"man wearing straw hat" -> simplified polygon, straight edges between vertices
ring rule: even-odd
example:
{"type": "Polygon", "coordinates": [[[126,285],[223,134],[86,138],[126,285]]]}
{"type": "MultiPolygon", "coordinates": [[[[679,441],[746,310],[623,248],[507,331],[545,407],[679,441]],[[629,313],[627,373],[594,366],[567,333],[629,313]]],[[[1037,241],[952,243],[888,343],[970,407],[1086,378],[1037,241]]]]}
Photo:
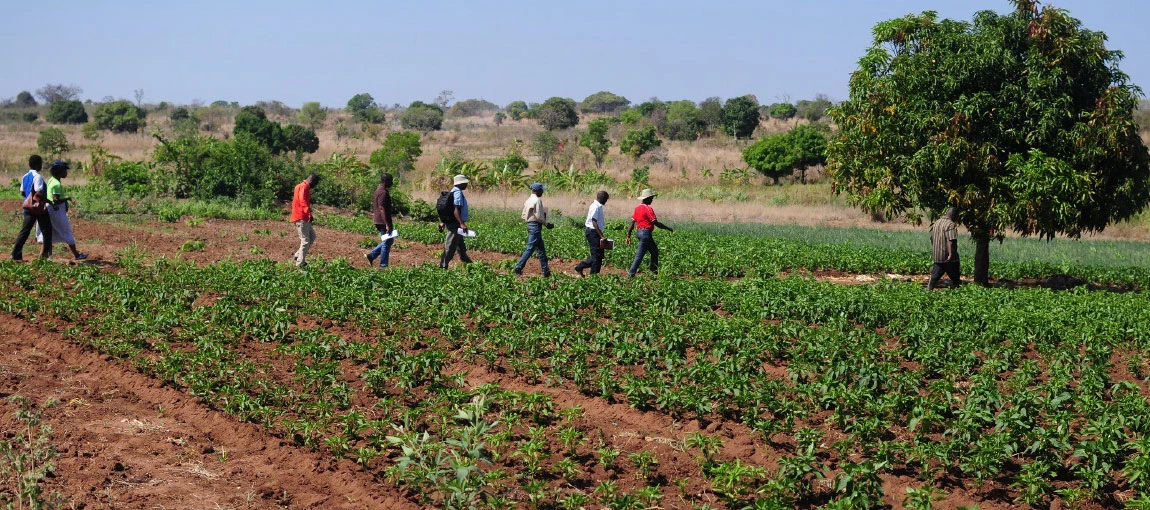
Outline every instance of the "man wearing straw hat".
{"type": "Polygon", "coordinates": [[[638,229],[637,233],[638,243],[634,260],[628,271],[628,278],[633,278],[636,273],[645,254],[650,252],[650,269],[653,275],[658,273],[658,249],[653,237],[653,229],[656,227],[673,232],[673,228],[659,222],[651,205],[657,195],[650,189],[643,189],[639,196],[641,203],[635,208],[627,234],[626,243],[630,245],[632,230],[638,229]]]}
{"type": "Polygon", "coordinates": [[[540,262],[543,277],[548,279],[551,275],[541,230],[544,226],[549,229],[554,228],[553,224],[549,222],[547,209],[542,202],[542,196],[546,188],[542,183],[537,182],[530,185],[532,193],[525,202],[521,217],[526,222],[528,235],[526,248],[513,270],[514,274],[521,275],[526,264],[532,254],[536,253],[540,262]]]}
{"type": "Polygon", "coordinates": [[[469,180],[464,174],[454,175],[453,182],[454,186],[451,191],[454,210],[453,216],[454,222],[446,222],[441,226],[446,229],[445,250],[441,258],[440,267],[446,269],[457,251],[461,262],[467,264],[472,262],[466,251],[464,236],[468,231],[466,223],[469,218],[469,211],[468,204],[463,192],[468,186],[469,180]]]}

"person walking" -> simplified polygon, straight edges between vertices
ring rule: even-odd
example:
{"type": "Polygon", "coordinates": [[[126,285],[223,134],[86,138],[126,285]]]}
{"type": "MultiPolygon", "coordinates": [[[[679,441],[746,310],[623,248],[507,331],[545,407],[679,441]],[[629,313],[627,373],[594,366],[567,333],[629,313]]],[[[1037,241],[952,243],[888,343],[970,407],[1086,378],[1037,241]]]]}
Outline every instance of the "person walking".
{"type": "Polygon", "coordinates": [[[293,261],[297,267],[307,267],[306,257],[316,238],[316,234],[312,224],[313,220],[311,196],[311,190],[320,182],[320,177],[316,174],[312,174],[294,187],[290,222],[296,225],[300,241],[300,246],[293,256],[293,261]]]}
{"type": "Polygon", "coordinates": [[[450,191],[452,195],[453,213],[451,220],[440,224],[441,231],[446,230],[445,243],[445,250],[441,258],[440,267],[446,270],[457,252],[462,263],[468,264],[472,262],[467,252],[464,236],[468,231],[466,223],[469,219],[469,208],[464,192],[468,187],[469,181],[465,175],[460,174],[453,177],[454,186],[450,191]]]}
{"type": "Polygon", "coordinates": [[[385,241],[382,237],[389,236],[394,229],[393,220],[393,210],[390,193],[394,178],[391,173],[382,173],[380,184],[374,192],[373,203],[373,221],[381,236],[381,242],[372,250],[365,255],[370,267],[374,263],[376,258],[379,258],[379,268],[388,268],[390,251],[394,242],[394,237],[388,237],[385,241]]]}
{"type": "Polygon", "coordinates": [[[48,202],[47,210],[51,225],[51,238],[53,242],[66,244],[71,252],[75,260],[87,260],[88,255],[77,250],[68,214],[69,202],[74,202],[73,198],[64,196],[61,179],[66,178],[70,168],[67,162],[60,160],[55,160],[51,165],[49,170],[50,176],[46,184],[46,194],[48,202]]]}
{"type": "Polygon", "coordinates": [[[956,217],[956,209],[952,207],[930,227],[933,256],[933,264],[930,277],[927,286],[927,290],[933,290],[945,272],[950,279],[952,288],[956,288],[961,285],[961,276],[959,255],[957,243],[957,225],[954,221],[956,217]]]}
{"type": "Polygon", "coordinates": [[[590,204],[585,222],[585,237],[588,243],[590,253],[588,259],[581,261],[575,265],[574,269],[581,277],[585,277],[584,270],[589,268],[592,275],[600,273],[604,256],[604,252],[602,244],[606,237],[602,230],[605,225],[603,207],[609,199],[609,192],[601,190],[596,195],[596,199],[590,204]]]}
{"type": "Polygon", "coordinates": [[[543,277],[547,278],[551,276],[543,238],[541,232],[544,226],[549,229],[555,228],[553,224],[548,221],[548,212],[542,201],[542,197],[546,188],[542,183],[537,182],[530,185],[532,193],[525,202],[521,217],[526,223],[528,236],[526,248],[513,270],[514,274],[521,275],[528,260],[532,254],[536,253],[540,263],[543,277]]]}
{"type": "Polygon", "coordinates": [[[653,229],[657,227],[673,233],[674,229],[659,222],[654,210],[651,205],[657,195],[650,189],[643,189],[639,197],[641,202],[635,209],[632,216],[632,221],[628,229],[626,243],[630,245],[632,230],[638,229],[637,234],[638,241],[636,253],[633,262],[628,271],[628,278],[633,278],[638,270],[645,254],[650,252],[650,271],[656,275],[658,271],[658,248],[653,237],[653,229]]]}
{"type": "Polygon", "coordinates": [[[47,196],[46,183],[40,174],[43,162],[41,156],[33,155],[28,159],[29,170],[21,180],[21,191],[24,199],[23,222],[11,254],[12,260],[23,260],[23,248],[36,225],[42,233],[44,242],[40,255],[40,259],[49,259],[52,254],[52,229],[50,220],[47,210],[43,205],[47,203],[47,196]],[[29,195],[36,195],[30,202],[29,195]]]}

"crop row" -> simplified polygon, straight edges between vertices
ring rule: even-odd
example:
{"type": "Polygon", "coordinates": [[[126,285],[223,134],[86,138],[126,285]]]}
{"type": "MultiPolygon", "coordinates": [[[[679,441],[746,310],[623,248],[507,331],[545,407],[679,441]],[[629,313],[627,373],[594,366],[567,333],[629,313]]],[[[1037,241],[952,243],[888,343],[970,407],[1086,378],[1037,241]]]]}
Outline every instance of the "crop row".
{"type": "Polygon", "coordinates": [[[359,461],[367,471],[400,484],[416,501],[443,506],[549,504],[575,508],[593,503],[614,508],[705,505],[686,480],[660,468],[659,460],[692,452],[716,505],[771,507],[822,504],[847,508],[902,501],[918,507],[943,494],[942,486],[956,483],[973,492],[992,485],[1017,503],[1150,500],[1150,357],[1150,311],[1145,294],[966,288],[948,293],[925,293],[915,285],[839,286],[802,279],[682,280],[520,280],[479,265],[451,273],[424,268],[371,272],[321,260],[305,274],[269,262],[221,263],[201,268],[163,260],[115,274],[88,267],[0,263],[2,311],[51,322],[70,337],[132,362],[140,369],[203,398],[214,406],[306,445],[359,461]],[[560,407],[545,393],[469,383],[469,372],[508,373],[526,385],[545,384],[685,420],[741,424],[776,458],[762,466],[724,454],[719,436],[684,436],[670,449],[624,447],[602,434],[578,407],[560,407]],[[910,494],[883,494],[882,476],[917,476],[917,487],[910,494]]]}
{"type": "MultiPolygon", "coordinates": [[[[931,267],[930,252],[852,244],[823,244],[788,238],[745,236],[707,232],[703,230],[677,230],[671,234],[661,231],[656,234],[660,249],[661,270],[670,274],[711,277],[773,276],[783,271],[815,271],[828,270],[852,273],[868,273],[927,274],[931,267]]],[[[991,261],[990,276],[1002,280],[1045,279],[1057,276],[1065,276],[1090,282],[1143,288],[1150,284],[1150,268],[1135,266],[1122,267],[1064,263],[991,261]]],[[[526,231],[521,225],[498,221],[491,223],[473,221],[468,224],[480,235],[467,241],[469,247],[509,254],[521,253],[526,239],[526,231]]],[[[587,247],[580,226],[563,225],[544,234],[549,255],[571,260],[587,258],[587,247]]],[[[608,265],[626,269],[630,264],[634,251],[623,243],[626,232],[623,222],[610,222],[606,233],[617,241],[615,250],[607,252],[605,261],[608,265]]],[[[331,228],[371,235],[377,232],[368,217],[323,216],[319,220],[320,224],[331,228]]],[[[405,238],[428,244],[443,243],[443,238],[433,223],[412,222],[402,225],[401,232],[405,238]]],[[[963,266],[964,274],[969,278],[974,266],[969,262],[963,266]]]]}

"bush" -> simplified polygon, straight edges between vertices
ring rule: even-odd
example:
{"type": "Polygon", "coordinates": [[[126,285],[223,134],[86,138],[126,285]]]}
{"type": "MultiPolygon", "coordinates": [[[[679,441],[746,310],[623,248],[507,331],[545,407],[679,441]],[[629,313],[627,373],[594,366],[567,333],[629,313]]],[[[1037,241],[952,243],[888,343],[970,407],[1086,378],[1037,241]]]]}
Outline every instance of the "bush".
{"type": "Polygon", "coordinates": [[[373,169],[388,171],[394,170],[394,174],[398,175],[413,168],[414,161],[422,154],[421,142],[419,133],[411,131],[390,132],[386,137],[381,148],[372,152],[369,158],[369,164],[373,169]]]}
{"type": "Polygon", "coordinates": [[[541,160],[544,165],[550,164],[553,157],[559,148],[560,142],[559,138],[553,133],[549,131],[543,131],[537,134],[532,144],[532,150],[541,160]]]}
{"type": "Polygon", "coordinates": [[[744,149],[743,160],[750,166],[777,183],[779,178],[790,175],[797,169],[804,184],[806,170],[811,166],[826,163],[827,136],[830,128],[823,124],[806,124],[786,132],[765,137],[744,149]]]}
{"type": "Polygon", "coordinates": [[[60,100],[52,103],[45,117],[48,122],[55,124],[82,124],[88,122],[88,115],[84,109],[83,104],[77,100],[60,100]]]}
{"type": "Polygon", "coordinates": [[[25,90],[20,92],[16,97],[15,102],[15,106],[22,107],[33,107],[38,105],[36,100],[31,93],[25,90]]]}
{"type": "Polygon", "coordinates": [[[796,105],[796,115],[800,118],[813,122],[818,121],[826,116],[826,111],[832,104],[828,97],[822,94],[818,94],[814,100],[799,100],[796,105]]]}
{"type": "Polygon", "coordinates": [[[280,148],[283,152],[314,153],[319,149],[319,140],[315,132],[310,128],[295,124],[291,124],[282,129],[282,136],[280,140],[281,145],[280,148]]]}
{"type": "Polygon", "coordinates": [[[180,107],[173,109],[169,116],[170,120],[174,122],[178,122],[184,120],[191,119],[192,115],[186,107],[180,107]]]}
{"type": "Polygon", "coordinates": [[[97,126],[93,123],[85,123],[81,128],[81,132],[83,137],[88,140],[96,140],[100,138],[100,134],[97,126]]]}
{"type": "Polygon", "coordinates": [[[134,196],[140,196],[147,195],[151,190],[150,168],[142,162],[133,162],[125,161],[117,164],[110,165],[103,171],[103,177],[111,187],[121,193],[134,196]]]}
{"type": "Polygon", "coordinates": [[[450,113],[454,116],[469,116],[478,115],[486,112],[498,110],[498,105],[482,99],[466,99],[453,104],[450,109],[450,113]]]}
{"type": "Polygon", "coordinates": [[[597,168],[601,168],[605,158],[608,153],[611,143],[607,137],[607,133],[609,128],[609,120],[602,118],[589,122],[587,132],[580,138],[579,145],[586,148],[591,152],[597,168]]]}
{"type": "Polygon", "coordinates": [[[673,102],[668,104],[665,120],[658,131],[665,137],[672,140],[693,141],[697,139],[703,129],[703,125],[699,118],[699,112],[693,101],[686,100],[673,102]]]}
{"type": "Polygon", "coordinates": [[[33,122],[37,120],[39,116],[37,112],[31,111],[26,111],[21,114],[21,119],[25,122],[33,122]]]}
{"type": "Polygon", "coordinates": [[[622,153],[630,155],[637,160],[644,154],[656,147],[661,146],[661,141],[658,137],[654,126],[648,126],[644,128],[629,130],[620,143],[620,149],[622,153]]]}
{"type": "Polygon", "coordinates": [[[627,126],[635,126],[642,120],[643,116],[637,109],[629,109],[620,113],[618,117],[620,124],[627,126]]]}
{"type": "Polygon", "coordinates": [[[319,102],[305,102],[302,106],[299,112],[298,117],[300,123],[309,127],[314,130],[318,129],[323,126],[327,116],[327,111],[321,106],[319,102]]]}
{"type": "Polygon", "coordinates": [[[552,97],[545,101],[540,108],[538,115],[538,119],[541,125],[549,131],[574,127],[578,122],[579,118],[576,108],[575,101],[571,99],[558,97],[552,97]]]}
{"type": "Polygon", "coordinates": [[[129,132],[134,133],[145,124],[145,112],[127,100],[120,100],[99,105],[94,114],[94,122],[99,129],[108,130],[118,133],[129,132]]]}
{"type": "Polygon", "coordinates": [[[431,104],[427,104],[420,101],[414,101],[401,115],[400,121],[403,128],[423,132],[433,131],[441,129],[444,116],[443,110],[439,106],[431,104]]]}
{"type": "Polygon", "coordinates": [[[64,133],[60,128],[51,127],[41,131],[37,140],[37,147],[43,152],[54,155],[58,155],[68,151],[70,146],[64,133]]]}
{"type": "Polygon", "coordinates": [[[292,189],[303,177],[304,170],[284,158],[276,158],[270,149],[248,133],[242,131],[229,141],[195,135],[171,141],[158,137],[161,143],[156,147],[154,158],[159,166],[155,180],[158,191],[182,198],[190,197],[202,199],[221,197],[236,198],[253,207],[267,206],[274,199],[290,199],[292,189]]]}
{"type": "Polygon", "coordinates": [[[508,114],[512,120],[519,120],[527,114],[528,108],[527,104],[523,101],[514,101],[509,103],[506,109],[508,114]]]}
{"type": "Polygon", "coordinates": [[[796,116],[797,112],[797,108],[790,103],[784,102],[782,103],[776,103],[769,106],[768,111],[770,117],[779,120],[788,120],[796,116]]]}

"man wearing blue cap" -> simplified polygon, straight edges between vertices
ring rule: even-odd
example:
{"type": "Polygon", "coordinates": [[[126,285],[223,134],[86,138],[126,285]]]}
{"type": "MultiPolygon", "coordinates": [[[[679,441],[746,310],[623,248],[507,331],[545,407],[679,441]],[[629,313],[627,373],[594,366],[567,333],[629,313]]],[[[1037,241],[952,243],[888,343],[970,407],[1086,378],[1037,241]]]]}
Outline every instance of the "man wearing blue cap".
{"type": "Polygon", "coordinates": [[[550,277],[551,273],[548,264],[548,260],[541,232],[543,225],[550,229],[555,226],[548,221],[548,212],[541,199],[546,187],[541,183],[536,182],[530,185],[532,194],[525,202],[521,217],[526,222],[528,235],[527,245],[520,259],[512,271],[517,275],[521,275],[527,261],[533,253],[537,253],[541,266],[543,277],[550,277]]]}

